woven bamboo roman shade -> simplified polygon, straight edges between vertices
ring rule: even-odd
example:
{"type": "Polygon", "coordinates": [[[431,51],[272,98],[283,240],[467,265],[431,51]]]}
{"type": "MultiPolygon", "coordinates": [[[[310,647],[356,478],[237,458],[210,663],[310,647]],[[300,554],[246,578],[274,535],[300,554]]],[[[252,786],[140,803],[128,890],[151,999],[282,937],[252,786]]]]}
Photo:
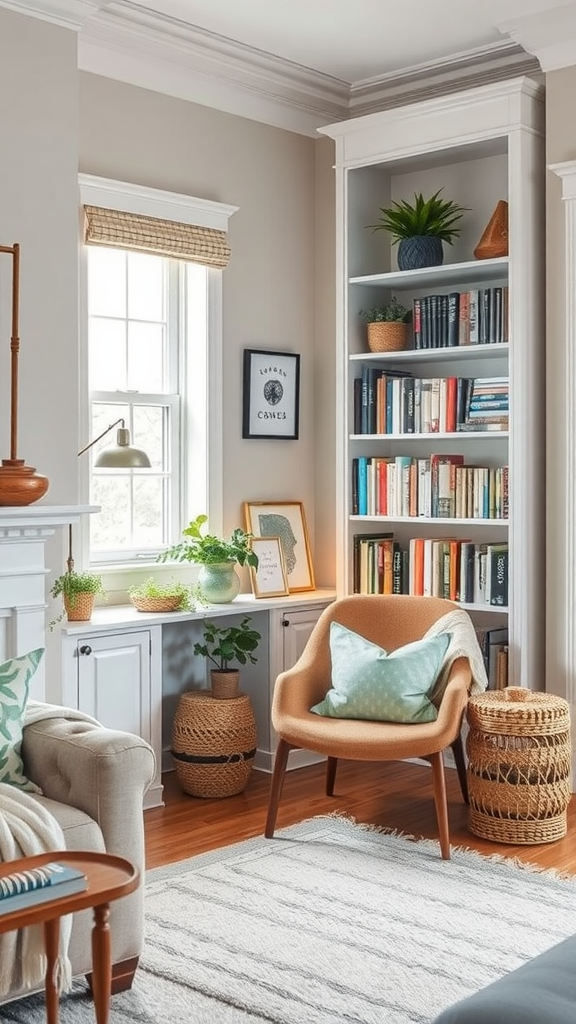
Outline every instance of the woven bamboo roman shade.
{"type": "Polygon", "coordinates": [[[188,261],[215,268],[225,268],[229,262],[230,252],[226,232],[207,227],[150,217],[132,213],[85,205],[85,243],[139,251],[188,261]]]}

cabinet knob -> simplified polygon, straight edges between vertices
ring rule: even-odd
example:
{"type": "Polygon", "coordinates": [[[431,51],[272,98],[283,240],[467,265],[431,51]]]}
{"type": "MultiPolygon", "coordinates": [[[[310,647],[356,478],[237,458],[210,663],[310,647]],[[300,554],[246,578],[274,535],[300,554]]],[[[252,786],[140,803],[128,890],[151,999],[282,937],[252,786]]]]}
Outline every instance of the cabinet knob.
{"type": "Polygon", "coordinates": [[[284,627],[288,627],[290,625],[290,621],[285,617],[283,617],[281,621],[281,625],[284,627]]]}
{"type": "Polygon", "coordinates": [[[85,644],[81,646],[80,645],[79,652],[81,655],[89,655],[92,653],[92,649],[90,645],[85,644]]]}

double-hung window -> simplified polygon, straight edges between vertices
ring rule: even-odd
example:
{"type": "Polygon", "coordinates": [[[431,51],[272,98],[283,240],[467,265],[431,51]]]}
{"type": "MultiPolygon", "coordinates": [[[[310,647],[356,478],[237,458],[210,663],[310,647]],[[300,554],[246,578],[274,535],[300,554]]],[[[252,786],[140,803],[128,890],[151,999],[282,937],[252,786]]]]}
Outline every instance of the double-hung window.
{"type": "Polygon", "coordinates": [[[81,477],[87,482],[89,503],[100,506],[100,513],[90,517],[89,562],[94,565],[128,565],[154,561],[158,553],[179,539],[183,525],[194,515],[206,511],[213,520],[219,516],[218,500],[221,484],[221,432],[210,427],[220,419],[219,394],[213,378],[221,366],[221,270],[228,258],[225,229],[233,208],[82,175],[80,184],[86,224],[82,263],[83,360],[86,400],[82,418],[89,439],[104,435],[84,456],[81,477]],[[130,431],[130,443],[148,454],[150,468],[107,469],[93,466],[99,450],[115,443],[116,431],[107,429],[118,422],[130,431]]]}

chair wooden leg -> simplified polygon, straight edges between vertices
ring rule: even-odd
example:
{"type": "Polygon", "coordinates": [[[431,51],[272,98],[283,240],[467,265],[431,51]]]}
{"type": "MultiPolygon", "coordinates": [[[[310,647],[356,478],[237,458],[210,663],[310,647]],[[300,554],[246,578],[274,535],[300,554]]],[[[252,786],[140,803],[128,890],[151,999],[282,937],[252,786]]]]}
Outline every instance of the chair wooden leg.
{"type": "Polygon", "coordinates": [[[289,753],[294,748],[284,740],[280,738],[276,754],[274,768],[270,789],[267,816],[264,833],[266,838],[272,838],[274,834],[276,820],[278,808],[281,797],[287,763],[289,753]]]}
{"type": "Polygon", "coordinates": [[[467,776],[466,766],[461,734],[460,733],[451,745],[451,748],[454,756],[458,777],[463,798],[465,803],[469,805],[469,798],[467,776]]]}
{"type": "Polygon", "coordinates": [[[327,757],[326,782],[326,796],[333,796],[334,794],[335,781],[338,763],[338,759],[334,757],[327,757]]]}
{"type": "Polygon", "coordinates": [[[432,767],[433,776],[434,798],[439,834],[439,839],[442,857],[445,861],[450,859],[450,843],[446,791],[444,769],[443,755],[441,751],[428,756],[432,767]]]}

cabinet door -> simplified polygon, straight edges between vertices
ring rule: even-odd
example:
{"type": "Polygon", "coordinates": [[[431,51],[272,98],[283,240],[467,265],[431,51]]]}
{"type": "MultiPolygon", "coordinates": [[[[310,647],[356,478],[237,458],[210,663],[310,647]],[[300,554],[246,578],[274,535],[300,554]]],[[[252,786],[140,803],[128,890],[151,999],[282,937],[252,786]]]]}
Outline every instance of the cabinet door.
{"type": "Polygon", "coordinates": [[[287,611],[283,617],[282,623],[283,629],[283,671],[293,666],[302,654],[310,635],[324,608],[316,607],[298,611],[287,611]]]}
{"type": "Polygon", "coordinates": [[[91,715],[107,727],[135,733],[151,743],[150,633],[145,631],[78,638],[77,643],[79,709],[91,715]]]}

